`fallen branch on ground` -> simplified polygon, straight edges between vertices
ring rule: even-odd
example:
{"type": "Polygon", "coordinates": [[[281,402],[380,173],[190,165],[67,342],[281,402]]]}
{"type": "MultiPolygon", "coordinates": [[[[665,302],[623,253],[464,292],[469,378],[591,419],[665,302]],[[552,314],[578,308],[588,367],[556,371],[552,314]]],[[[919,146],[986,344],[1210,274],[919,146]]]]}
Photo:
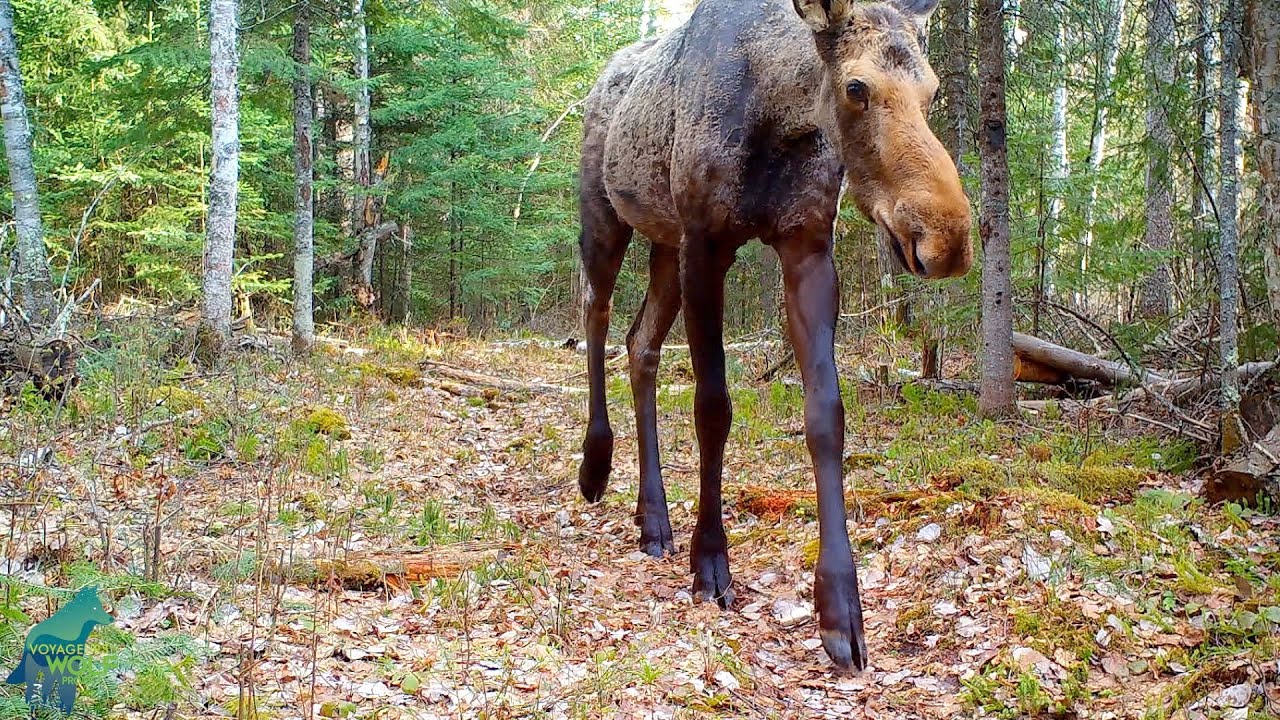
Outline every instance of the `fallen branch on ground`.
{"type": "Polygon", "coordinates": [[[537,381],[518,381],[491,376],[433,360],[425,360],[420,363],[421,368],[431,374],[474,386],[487,387],[506,392],[553,393],[570,394],[578,394],[587,392],[585,388],[558,385],[537,381]]]}
{"type": "Polygon", "coordinates": [[[379,589],[385,586],[403,588],[412,583],[418,583],[439,578],[455,578],[465,571],[503,558],[511,548],[504,546],[476,545],[470,545],[441,547],[426,551],[383,551],[351,553],[341,558],[295,558],[285,561],[272,561],[266,569],[268,576],[277,581],[304,583],[333,581],[348,589],[361,590],[379,589]]]}
{"type": "MultiPolygon", "coordinates": [[[[777,340],[754,340],[756,341],[733,342],[723,345],[726,351],[752,350],[762,348],[770,347],[781,341],[777,340]]],[[[615,344],[605,345],[606,355],[614,355],[627,352],[625,345],[615,344]]],[[[679,351],[688,352],[690,348],[689,344],[667,344],[662,346],[662,351],[679,351]]],[[[587,343],[583,341],[578,341],[575,347],[579,353],[585,353],[587,349],[587,343]]]]}

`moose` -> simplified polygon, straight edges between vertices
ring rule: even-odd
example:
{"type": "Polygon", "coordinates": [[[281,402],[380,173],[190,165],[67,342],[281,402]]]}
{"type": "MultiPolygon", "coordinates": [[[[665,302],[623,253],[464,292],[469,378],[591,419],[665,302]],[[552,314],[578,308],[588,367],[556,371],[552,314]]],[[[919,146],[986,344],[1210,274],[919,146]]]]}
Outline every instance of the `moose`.
{"type": "Polygon", "coordinates": [[[923,26],[938,0],[889,0],[867,4],[843,0],[703,0],[686,23],[663,37],[633,44],[615,54],[587,98],[580,170],[580,248],[585,278],[584,312],[589,383],[589,416],[577,482],[590,503],[602,499],[611,469],[614,438],[605,401],[605,348],[615,283],[634,231],[650,240],[648,292],[626,337],[638,441],[640,480],[635,516],[642,551],[656,558],[675,553],[658,451],[655,382],[662,344],[678,313],[683,312],[695,380],[694,416],[699,458],[699,502],[689,550],[694,598],[728,608],[734,600],[722,514],[722,464],[732,420],[723,342],[724,286],[738,247],[755,238],[776,250],[782,266],[787,325],[804,386],[804,432],[816,479],[820,536],[813,593],[823,647],[838,669],[865,669],[868,661],[856,571],[848,535],[842,471],[845,420],[833,353],[839,289],[832,253],[833,231],[843,182],[860,213],[882,230],[899,262],[913,274],[933,279],[964,275],[972,263],[970,207],[953,161],[925,121],[939,83],[922,50],[923,26]]]}

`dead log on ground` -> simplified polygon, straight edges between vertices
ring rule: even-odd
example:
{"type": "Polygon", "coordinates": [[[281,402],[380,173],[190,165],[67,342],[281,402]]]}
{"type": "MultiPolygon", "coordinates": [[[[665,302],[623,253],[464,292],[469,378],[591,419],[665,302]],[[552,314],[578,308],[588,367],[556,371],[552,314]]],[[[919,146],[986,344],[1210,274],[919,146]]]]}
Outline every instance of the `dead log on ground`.
{"type": "Polygon", "coordinates": [[[1149,371],[1137,371],[1125,364],[1107,360],[1083,353],[1022,333],[1013,333],[1014,357],[1027,366],[1026,375],[1031,378],[1037,375],[1056,376],[1064,373],[1074,378],[1092,380],[1111,386],[1139,384],[1168,381],[1164,377],[1149,371]]]}
{"type": "MultiPolygon", "coordinates": [[[[1160,392],[1176,400],[1198,392],[1217,389],[1220,385],[1221,379],[1220,373],[1214,372],[1195,377],[1178,379],[1169,381],[1163,384],[1157,383],[1151,385],[1149,390],[1160,392]]],[[[1277,366],[1275,362],[1250,362],[1239,366],[1237,373],[1240,384],[1246,385],[1261,374],[1268,372],[1277,366]]]]}
{"type": "Polygon", "coordinates": [[[585,388],[564,386],[537,381],[526,382],[495,377],[433,360],[425,360],[420,363],[423,370],[429,373],[470,385],[491,388],[502,391],[553,394],[578,394],[587,392],[585,388]]]}
{"type": "Polygon", "coordinates": [[[383,551],[352,553],[340,558],[296,558],[286,561],[273,561],[265,568],[271,580],[307,584],[314,583],[335,582],[348,589],[369,590],[390,586],[396,588],[440,578],[456,578],[467,570],[502,559],[511,549],[506,546],[473,545],[446,546],[426,551],[383,551]]]}

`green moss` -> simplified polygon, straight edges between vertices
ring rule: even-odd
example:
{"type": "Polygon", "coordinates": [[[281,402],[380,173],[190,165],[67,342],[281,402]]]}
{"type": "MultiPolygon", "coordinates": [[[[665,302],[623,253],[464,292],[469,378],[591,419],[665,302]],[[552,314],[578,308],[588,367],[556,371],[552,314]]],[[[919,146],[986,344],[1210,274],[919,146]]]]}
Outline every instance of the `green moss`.
{"type": "Polygon", "coordinates": [[[1132,495],[1146,475],[1142,471],[1129,467],[1087,464],[1080,466],[1056,462],[1040,463],[1033,472],[1054,488],[1071,493],[1086,501],[1095,502],[1103,499],[1132,495]]]}
{"type": "Polygon", "coordinates": [[[1021,501],[1034,505],[1046,516],[1064,517],[1076,520],[1082,517],[1093,517],[1097,512],[1097,508],[1085,502],[1075,495],[1052,487],[1029,485],[1007,489],[1006,495],[1021,501]]]}
{"type": "Polygon", "coordinates": [[[844,466],[846,471],[854,469],[874,467],[881,464],[885,461],[885,457],[879,453],[861,452],[851,454],[844,459],[844,466]]]}
{"type": "Polygon", "coordinates": [[[149,398],[154,405],[162,405],[175,414],[182,414],[205,406],[204,400],[196,393],[181,387],[170,385],[163,385],[152,389],[149,398]]]}
{"type": "Polygon", "coordinates": [[[313,434],[324,435],[337,440],[343,440],[351,437],[346,419],[333,409],[325,407],[315,407],[309,411],[304,421],[305,428],[313,434]]]}
{"type": "Polygon", "coordinates": [[[933,474],[930,479],[933,486],[946,488],[957,487],[966,495],[979,499],[985,499],[993,497],[1012,484],[1011,476],[1006,468],[988,459],[979,457],[970,457],[956,460],[945,469],[933,474]]]}
{"type": "Polygon", "coordinates": [[[395,385],[402,387],[421,387],[423,383],[423,374],[421,370],[412,366],[387,366],[366,362],[359,365],[359,370],[366,376],[385,378],[395,385]]]}

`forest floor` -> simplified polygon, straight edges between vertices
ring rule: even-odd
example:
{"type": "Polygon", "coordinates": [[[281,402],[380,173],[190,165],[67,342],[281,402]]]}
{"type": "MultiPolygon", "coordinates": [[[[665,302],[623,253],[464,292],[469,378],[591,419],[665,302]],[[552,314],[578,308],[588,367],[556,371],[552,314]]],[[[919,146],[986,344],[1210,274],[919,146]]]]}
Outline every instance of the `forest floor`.
{"type": "MultiPolygon", "coordinates": [[[[17,660],[25,631],[68,595],[60,589],[95,583],[117,621],[94,632],[88,654],[98,661],[81,677],[83,713],[97,717],[602,718],[1028,717],[1261,718],[1280,714],[1280,517],[1235,506],[1208,506],[1198,499],[1192,446],[1140,436],[1113,417],[1091,417],[1053,406],[1005,425],[977,421],[971,399],[905,386],[878,388],[863,366],[908,365],[907,343],[880,337],[840,348],[849,434],[846,448],[851,519],[873,668],[851,677],[836,674],[822,652],[810,601],[817,532],[795,371],[765,383],[753,379],[778,356],[776,346],[730,352],[735,419],[726,457],[725,509],[737,600],[730,612],[691,602],[687,557],[697,485],[688,353],[665,352],[659,399],[661,446],[679,556],[660,562],[639,553],[632,517],[638,476],[625,360],[610,360],[609,399],[617,439],[611,488],[601,505],[586,505],[575,484],[586,396],[549,386],[585,388],[582,354],[533,340],[489,342],[369,330],[300,364],[275,347],[241,351],[223,372],[199,372],[158,332],[125,325],[85,350],[83,381],[63,408],[28,392],[7,401],[0,431],[0,622],[0,670],[17,660]],[[530,388],[499,390],[441,374],[466,369],[530,388]]],[[[0,686],[0,718],[26,717],[18,687],[0,686]]]]}

